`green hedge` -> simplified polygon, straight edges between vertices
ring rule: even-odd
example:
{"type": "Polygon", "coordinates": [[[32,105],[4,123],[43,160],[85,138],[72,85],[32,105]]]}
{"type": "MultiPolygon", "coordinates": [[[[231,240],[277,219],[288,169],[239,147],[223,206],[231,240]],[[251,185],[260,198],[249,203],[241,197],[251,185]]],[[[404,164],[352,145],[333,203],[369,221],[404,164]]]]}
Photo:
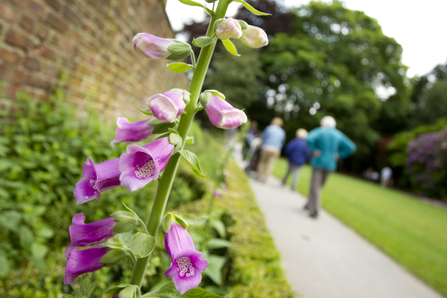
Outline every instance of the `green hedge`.
{"type": "MultiPolygon", "coordinates": [[[[227,229],[228,237],[232,244],[228,251],[229,261],[227,268],[226,293],[232,293],[232,297],[242,298],[273,297],[282,298],[295,297],[288,282],[285,277],[280,262],[280,256],[265,225],[264,218],[256,202],[245,173],[238,168],[235,163],[231,163],[226,169],[228,173],[226,180],[228,190],[223,193],[223,197],[216,200],[214,204],[214,211],[223,215],[223,221],[229,226],[227,229]]],[[[204,199],[183,205],[180,212],[199,215],[209,204],[210,197],[206,195],[204,199]]]]}

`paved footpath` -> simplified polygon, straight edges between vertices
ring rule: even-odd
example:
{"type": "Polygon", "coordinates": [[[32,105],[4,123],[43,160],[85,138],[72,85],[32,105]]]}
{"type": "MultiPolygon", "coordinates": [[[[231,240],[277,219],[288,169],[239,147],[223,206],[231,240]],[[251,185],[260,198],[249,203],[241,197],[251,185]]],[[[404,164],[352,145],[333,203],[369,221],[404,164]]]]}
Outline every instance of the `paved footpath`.
{"type": "Polygon", "coordinates": [[[407,271],[378,249],[324,210],[320,212],[318,220],[310,218],[302,208],[307,200],[302,196],[286,187],[282,187],[278,179],[271,177],[265,185],[253,179],[250,182],[259,205],[265,217],[267,226],[282,257],[282,264],[287,277],[298,297],[311,298],[441,298],[441,295],[407,271]]]}

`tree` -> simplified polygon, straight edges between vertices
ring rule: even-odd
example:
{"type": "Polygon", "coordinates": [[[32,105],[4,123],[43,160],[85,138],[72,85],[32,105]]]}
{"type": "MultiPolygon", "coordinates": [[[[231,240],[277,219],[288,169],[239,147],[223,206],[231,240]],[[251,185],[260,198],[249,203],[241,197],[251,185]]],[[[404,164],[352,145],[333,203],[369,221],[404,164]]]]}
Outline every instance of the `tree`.
{"type": "Polygon", "coordinates": [[[393,39],[384,35],[377,21],[360,12],[347,9],[337,0],[330,4],[314,2],[293,10],[295,30],[275,34],[270,44],[261,55],[265,75],[263,81],[267,88],[265,92],[265,101],[267,106],[290,119],[287,127],[291,136],[298,126],[310,129],[317,127],[322,116],[331,115],[337,119],[337,126],[357,144],[358,150],[356,156],[357,171],[363,169],[365,157],[370,156],[381,134],[391,134],[395,131],[394,127],[381,126],[382,121],[400,123],[405,120],[409,110],[408,89],[405,80],[406,67],[401,63],[402,47],[393,39]]]}
{"type": "Polygon", "coordinates": [[[433,123],[438,119],[447,115],[447,63],[444,64],[440,64],[427,74],[419,78],[415,79],[415,81],[411,98],[412,108],[413,108],[409,118],[410,127],[416,127],[422,125],[428,125],[433,123]]]}

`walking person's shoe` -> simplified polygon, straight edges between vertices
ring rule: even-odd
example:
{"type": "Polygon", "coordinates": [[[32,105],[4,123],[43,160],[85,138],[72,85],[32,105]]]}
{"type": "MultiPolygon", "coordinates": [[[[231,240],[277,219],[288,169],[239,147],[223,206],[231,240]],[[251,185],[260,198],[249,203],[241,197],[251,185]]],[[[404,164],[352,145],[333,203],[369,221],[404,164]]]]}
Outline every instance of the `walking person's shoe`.
{"type": "Polygon", "coordinates": [[[316,210],[312,211],[309,213],[310,218],[311,217],[314,218],[318,218],[318,211],[316,210]]]}

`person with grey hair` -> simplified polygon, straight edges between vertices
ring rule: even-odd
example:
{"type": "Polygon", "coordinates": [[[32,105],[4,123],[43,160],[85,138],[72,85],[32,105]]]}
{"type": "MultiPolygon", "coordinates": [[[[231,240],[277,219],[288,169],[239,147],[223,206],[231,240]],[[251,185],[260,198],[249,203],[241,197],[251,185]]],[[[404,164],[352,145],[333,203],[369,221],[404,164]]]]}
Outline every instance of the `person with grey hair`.
{"type": "Polygon", "coordinates": [[[304,129],[301,128],[296,131],[296,137],[287,144],[284,151],[285,155],[288,160],[288,168],[287,172],[282,181],[282,185],[285,185],[290,174],[293,172],[292,190],[295,190],[298,185],[299,180],[299,176],[302,165],[306,163],[310,156],[310,150],[307,144],[306,139],[308,132],[304,129]]]}
{"type": "Polygon", "coordinates": [[[340,131],[336,127],[336,122],[334,118],[330,116],[324,116],[320,123],[321,127],[313,129],[307,136],[307,141],[312,153],[311,163],[312,169],[311,186],[308,201],[304,208],[309,210],[309,215],[314,218],[318,218],[318,212],[320,207],[321,195],[321,189],[324,185],[330,173],[336,170],[338,160],[349,156],[356,151],[356,145],[340,131]]]}

